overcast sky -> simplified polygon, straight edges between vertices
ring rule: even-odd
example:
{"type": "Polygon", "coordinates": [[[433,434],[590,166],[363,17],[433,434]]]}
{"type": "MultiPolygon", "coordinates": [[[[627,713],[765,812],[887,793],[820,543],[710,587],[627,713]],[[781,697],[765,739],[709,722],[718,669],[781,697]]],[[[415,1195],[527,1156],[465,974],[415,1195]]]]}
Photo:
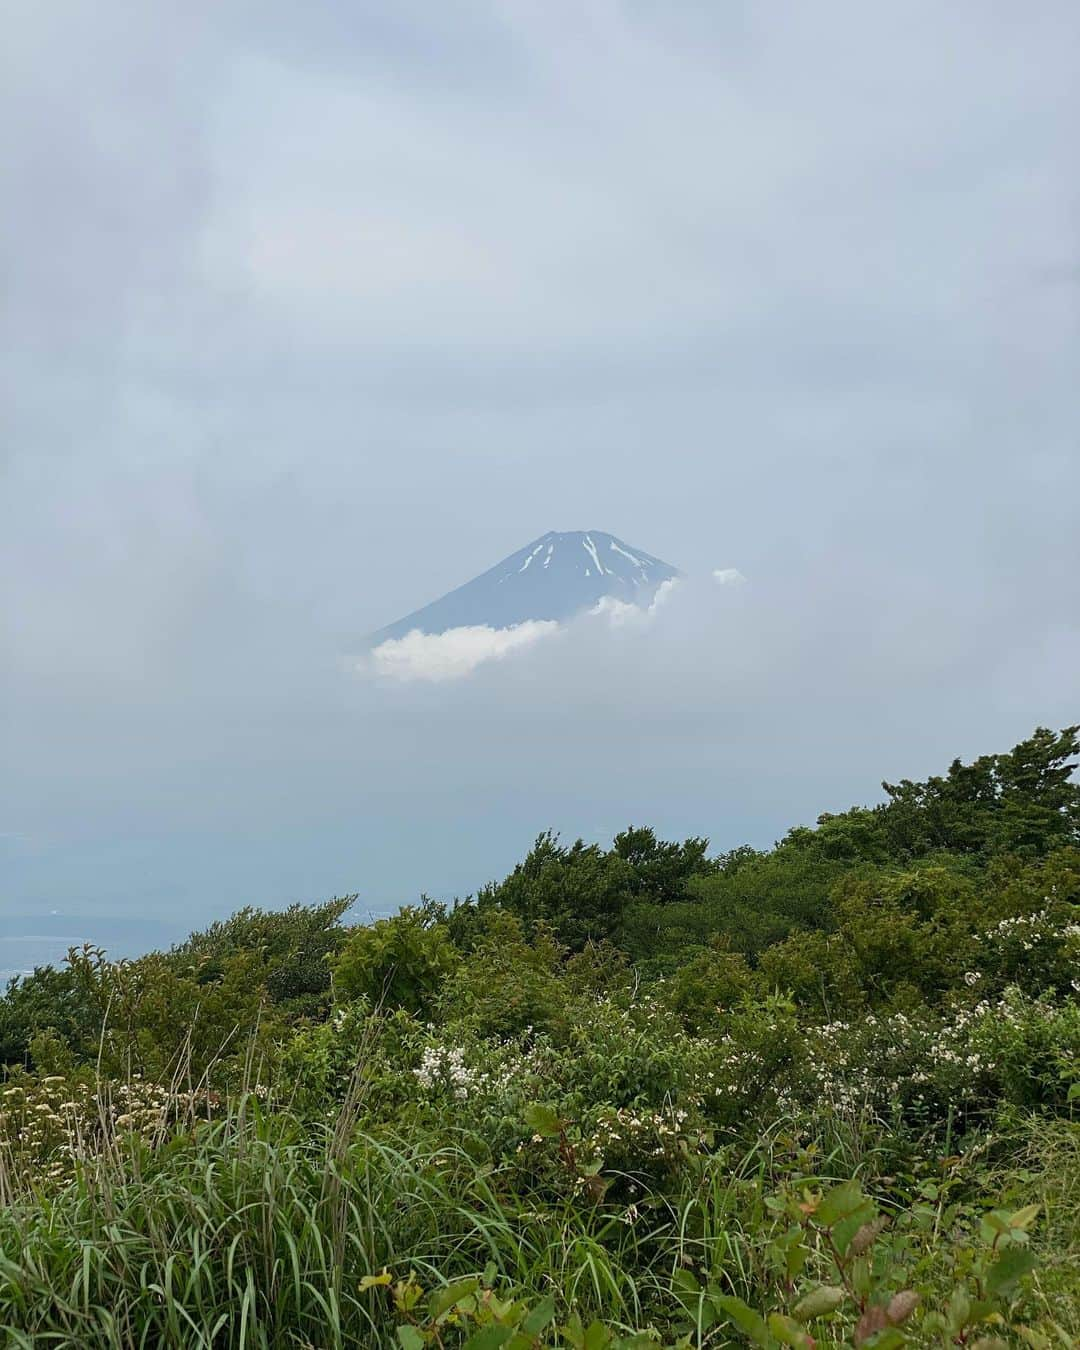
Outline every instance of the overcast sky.
{"type": "Polygon", "coordinates": [[[1072,0],[801,4],[523,0],[158,3],[17,3],[6,7],[0,121],[4,185],[0,525],[4,747],[0,759],[0,913],[165,914],[180,927],[236,907],[355,891],[374,909],[427,892],[463,893],[508,868],[542,827],[603,838],[632,820],[730,845],[771,843],[788,825],[877,796],[880,779],[935,772],[956,755],[1006,748],[1037,725],[1080,720],[1080,249],[1080,9],[1072,0]],[[350,674],[340,657],[358,637],[455,586],[547,530],[605,529],[687,571],[686,590],[651,626],[613,633],[577,629],[447,686],[387,688],[350,674]],[[742,588],[710,587],[711,570],[734,566],[749,579],[742,588]]]}

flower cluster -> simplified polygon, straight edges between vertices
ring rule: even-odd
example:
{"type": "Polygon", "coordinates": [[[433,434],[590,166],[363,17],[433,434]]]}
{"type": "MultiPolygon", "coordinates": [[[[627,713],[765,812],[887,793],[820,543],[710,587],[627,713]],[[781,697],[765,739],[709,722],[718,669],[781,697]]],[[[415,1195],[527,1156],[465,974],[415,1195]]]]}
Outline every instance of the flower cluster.
{"type": "Polygon", "coordinates": [[[1040,1073],[1051,1079],[1067,1076],[1067,1065],[1079,1050],[1080,1017],[1076,1009],[1026,997],[1010,987],[999,1000],[984,1000],[939,1019],[926,1012],[914,1016],[898,1012],[878,1017],[872,1014],[857,1022],[837,1020],[810,1032],[807,1077],[812,1094],[846,1110],[869,1110],[883,1116],[933,1109],[937,1116],[949,1111],[959,1115],[979,1110],[1006,1095],[1022,1101],[1040,1073]]]}
{"type": "Polygon", "coordinates": [[[30,1168],[41,1181],[58,1182],[70,1176],[77,1162],[96,1156],[125,1134],[132,1134],[157,1144],[177,1119],[211,1115],[221,1104],[217,1093],[203,1090],[181,1091],[144,1080],[138,1073],[127,1082],[91,1084],[88,1080],[55,1075],[13,1083],[0,1091],[0,1162],[12,1178],[25,1175],[30,1168]]]}
{"type": "Polygon", "coordinates": [[[1000,943],[1002,939],[1018,937],[1024,950],[1032,950],[1035,944],[1053,936],[1054,932],[1048,931],[1051,918],[1049,908],[1027,915],[1019,915],[1003,919],[985,933],[979,936],[984,943],[1000,943]]]}
{"type": "Polygon", "coordinates": [[[464,1101],[479,1088],[488,1084],[488,1075],[466,1066],[463,1049],[437,1046],[424,1048],[419,1066],[412,1071],[420,1087],[427,1093],[443,1089],[448,1090],[455,1099],[464,1101]]]}
{"type": "Polygon", "coordinates": [[[1075,907],[1057,902],[1032,913],[1003,918],[979,936],[982,966],[1006,982],[1015,982],[1030,990],[1052,988],[1080,993],[1080,980],[1076,973],[1080,957],[1080,925],[1077,921],[1075,907]]]}
{"type": "Polygon", "coordinates": [[[700,1145],[703,1131],[694,1127],[688,1110],[670,1105],[667,1109],[631,1108],[603,1108],[597,1115],[590,1131],[584,1141],[586,1152],[609,1167],[614,1159],[625,1165],[631,1160],[672,1158],[700,1145]]]}

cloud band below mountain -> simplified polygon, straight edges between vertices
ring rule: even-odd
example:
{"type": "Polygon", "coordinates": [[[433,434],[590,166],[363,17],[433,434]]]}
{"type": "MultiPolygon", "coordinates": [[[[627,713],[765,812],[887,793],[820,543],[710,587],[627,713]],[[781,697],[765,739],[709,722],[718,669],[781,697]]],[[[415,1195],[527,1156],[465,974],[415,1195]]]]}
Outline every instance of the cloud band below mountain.
{"type": "Polygon", "coordinates": [[[426,634],[416,629],[401,638],[388,640],[375,647],[363,667],[377,676],[402,681],[426,680],[431,681],[460,678],[469,674],[484,661],[499,659],[557,633],[562,626],[554,620],[533,620],[503,628],[495,628],[484,625],[456,627],[439,634],[426,634]]]}
{"type": "MultiPolygon", "coordinates": [[[[416,628],[400,638],[390,638],[374,647],[357,668],[363,673],[400,682],[422,681],[435,682],[468,676],[483,664],[532,647],[541,640],[567,630],[568,625],[554,620],[529,620],[502,627],[487,625],[457,626],[433,635],[416,628]]],[[[604,618],[612,628],[648,624],[678,585],[677,578],[662,581],[647,606],[624,602],[606,595],[591,609],[579,616],[579,621],[604,618]]]]}

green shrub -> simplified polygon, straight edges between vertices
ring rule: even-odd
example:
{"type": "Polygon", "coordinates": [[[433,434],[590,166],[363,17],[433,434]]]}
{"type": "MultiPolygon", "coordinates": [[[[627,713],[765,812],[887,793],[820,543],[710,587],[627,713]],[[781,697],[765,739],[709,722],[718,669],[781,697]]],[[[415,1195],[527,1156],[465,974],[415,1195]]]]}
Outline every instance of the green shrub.
{"type": "Polygon", "coordinates": [[[531,941],[526,941],[523,921],[517,916],[500,908],[483,911],[472,952],[456,967],[453,980],[445,985],[439,1010],[441,1022],[465,1021],[473,1032],[482,1037],[510,1037],[527,1029],[565,1035],[573,995],[561,972],[567,952],[544,923],[539,925],[531,941]]]}
{"type": "Polygon", "coordinates": [[[447,978],[457,967],[459,957],[443,926],[428,910],[406,907],[394,916],[354,930],[333,963],[335,996],[341,1001],[364,997],[373,1005],[390,1009],[399,1008],[414,1014],[423,1014],[431,1010],[447,978]]]}
{"type": "Polygon", "coordinates": [[[200,982],[212,982],[220,978],[230,960],[243,953],[258,953],[263,965],[263,977],[269,998],[276,1004],[304,1003],[312,1010],[320,1006],[318,996],[328,993],[331,981],[329,959],[343,947],[347,935],[339,922],[357,897],[347,896],[316,905],[295,904],[282,911],[264,911],[249,907],[242,909],[223,922],[217,922],[171,950],[179,968],[193,972],[200,982]]]}
{"type": "Polygon", "coordinates": [[[941,1130],[987,1122],[1003,1105],[1050,1111],[1067,1111],[1069,1088],[1080,1076],[1080,1004],[1029,999],[1013,988],[999,1000],[958,1007],[944,1016],[927,1010],[912,1013],[868,1014],[851,1022],[841,1019],[807,1032],[810,1096],[848,1113],[869,1110],[894,1123],[941,1130]]]}
{"type": "Polygon", "coordinates": [[[96,1028],[99,1011],[95,1002],[87,1002],[84,989],[75,981],[70,968],[39,967],[26,977],[12,979],[0,1001],[0,1065],[21,1065],[29,1067],[33,1062],[30,1046],[35,1037],[47,1032],[65,1042],[85,1041],[96,1028]]]}
{"type": "Polygon", "coordinates": [[[681,1019],[686,1029],[695,1032],[716,1021],[728,1010],[762,990],[762,980],[740,954],[716,946],[699,952],[683,962],[663,984],[663,999],[681,1019]]]}

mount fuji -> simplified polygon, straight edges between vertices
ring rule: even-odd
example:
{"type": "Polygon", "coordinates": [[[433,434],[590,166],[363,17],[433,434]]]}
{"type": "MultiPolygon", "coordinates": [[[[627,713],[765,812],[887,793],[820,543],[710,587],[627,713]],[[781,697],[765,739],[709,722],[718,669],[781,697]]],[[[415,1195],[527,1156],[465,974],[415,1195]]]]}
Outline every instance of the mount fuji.
{"type": "Polygon", "coordinates": [[[648,609],[663,586],[681,577],[677,568],[603,531],[555,532],[551,530],[470,581],[369,636],[372,647],[416,633],[435,636],[455,629],[480,627],[501,630],[532,622],[560,622],[609,601],[648,609]]]}

